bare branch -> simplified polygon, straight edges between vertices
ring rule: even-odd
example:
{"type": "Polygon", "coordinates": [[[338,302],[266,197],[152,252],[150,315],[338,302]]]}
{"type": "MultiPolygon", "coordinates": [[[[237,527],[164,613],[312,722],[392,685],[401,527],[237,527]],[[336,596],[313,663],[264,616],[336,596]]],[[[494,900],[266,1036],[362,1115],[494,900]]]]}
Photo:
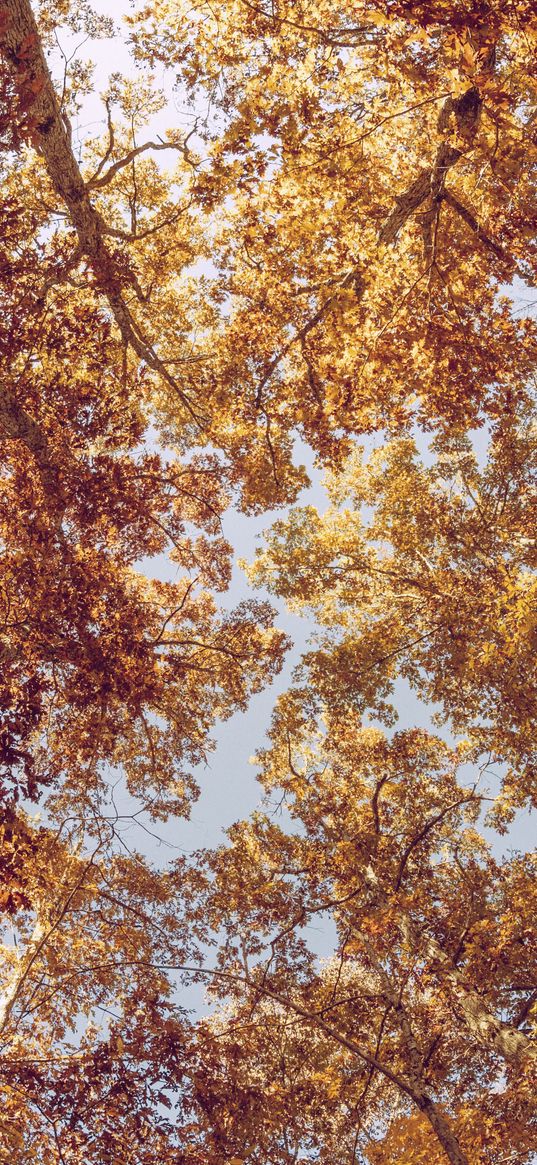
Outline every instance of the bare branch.
{"type": "Polygon", "coordinates": [[[174,150],[180,152],[188,163],[194,168],[200,163],[195,163],[184,141],[178,142],[159,139],[157,142],[151,141],[132,148],[125,156],[114,163],[100,176],[96,173],[86,184],[87,190],[101,188],[109,184],[120,171],[131,164],[136,157],[148,151],[174,150]]]}

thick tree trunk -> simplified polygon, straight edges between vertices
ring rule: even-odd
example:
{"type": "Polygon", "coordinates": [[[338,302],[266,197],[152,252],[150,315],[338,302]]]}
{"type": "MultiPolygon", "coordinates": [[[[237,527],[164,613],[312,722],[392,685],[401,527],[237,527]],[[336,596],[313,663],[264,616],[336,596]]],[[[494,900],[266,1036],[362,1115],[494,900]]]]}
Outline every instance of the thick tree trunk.
{"type": "MultiPolygon", "coordinates": [[[[436,965],[440,984],[444,987],[455,1010],[459,1013],[472,1036],[483,1046],[499,1055],[508,1062],[526,1065],[537,1061],[537,1049],[530,1039],[515,1027],[503,1021],[491,1011],[485,1000],[465,978],[463,973],[433,937],[423,933],[401,908],[399,919],[401,930],[410,947],[416,952],[425,953],[432,965],[436,965]]],[[[375,886],[377,898],[384,903],[388,897],[378,884],[378,879],[370,866],[368,872],[368,883],[375,886]]]]}
{"type": "MultiPolygon", "coordinates": [[[[419,944],[424,946],[428,957],[439,969],[439,978],[446,988],[455,1008],[460,1014],[468,1030],[477,1041],[509,1062],[516,1062],[526,1064],[537,1061],[537,1050],[531,1040],[516,1028],[498,1018],[489,1008],[485,1000],[465,979],[464,975],[434,939],[427,937],[419,944]]],[[[419,943],[419,936],[413,936],[419,943]]]]}
{"type": "Polygon", "coordinates": [[[70,137],[51,78],[32,9],[29,0],[4,0],[4,11],[7,18],[0,40],[2,50],[12,68],[13,80],[25,106],[30,105],[33,130],[33,142],[44,158],[52,183],[68,209],[71,221],[77,233],[83,253],[90,261],[100,288],[109,298],[120,327],[130,328],[128,314],[121,301],[121,282],[113,259],[104,242],[104,224],[100,214],[92,204],[71,147],[70,137]]]}
{"type": "Polygon", "coordinates": [[[4,386],[0,391],[0,443],[6,439],[20,440],[33,455],[41,477],[47,504],[55,514],[60,523],[64,508],[59,489],[58,470],[48,444],[47,438],[40,426],[22,407],[10,391],[4,386]]]}
{"type": "Polygon", "coordinates": [[[172,388],[192,417],[199,422],[201,419],[150,343],[143,336],[123,297],[123,289],[130,282],[124,267],[121,272],[105,241],[106,227],[101,215],[93,205],[72,149],[69,128],[61,109],[44,54],[36,22],[29,0],[2,0],[5,22],[0,32],[0,49],[10,65],[14,83],[24,106],[31,114],[33,143],[43,157],[54,188],[68,209],[71,222],[78,236],[81,251],[91,264],[98,289],[106,298],[124,342],[172,388]]]}

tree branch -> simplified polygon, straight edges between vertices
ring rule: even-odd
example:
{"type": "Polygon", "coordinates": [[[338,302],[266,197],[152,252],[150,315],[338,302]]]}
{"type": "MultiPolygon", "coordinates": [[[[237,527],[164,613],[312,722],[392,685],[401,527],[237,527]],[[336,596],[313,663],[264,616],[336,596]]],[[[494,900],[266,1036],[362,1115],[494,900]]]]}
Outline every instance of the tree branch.
{"type": "Polygon", "coordinates": [[[139,146],[134,147],[122,158],[111,165],[105,173],[100,176],[94,175],[86,184],[86,189],[96,189],[108,185],[121,170],[131,164],[134,159],[141,154],[148,151],[176,150],[182,153],[184,158],[194,169],[197,165],[190,156],[185,142],[159,141],[157,142],[150,141],[139,146]]]}
{"type": "Polygon", "coordinates": [[[93,205],[75,157],[43,50],[33,12],[29,0],[5,0],[4,10],[6,19],[0,34],[0,47],[11,68],[12,78],[18,94],[26,105],[30,104],[32,119],[32,141],[44,160],[55,191],[66,205],[82,251],[92,266],[98,291],[106,298],[124,342],[172,389],[190,416],[202,428],[205,421],[165,365],[150,342],[145,339],[123,296],[124,287],[132,282],[105,243],[106,226],[100,213],[93,205]]]}

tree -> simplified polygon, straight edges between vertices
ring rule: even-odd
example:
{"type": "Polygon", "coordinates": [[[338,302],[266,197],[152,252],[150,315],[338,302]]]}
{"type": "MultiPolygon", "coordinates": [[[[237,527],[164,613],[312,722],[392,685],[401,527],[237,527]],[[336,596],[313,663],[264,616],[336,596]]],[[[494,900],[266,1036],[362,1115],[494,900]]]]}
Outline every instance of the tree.
{"type": "Polygon", "coordinates": [[[34,109],[34,138],[53,184],[52,202],[66,206],[82,251],[123,338],[159,379],[162,404],[174,430],[226,448],[248,507],[289,500],[303,479],[290,460],[293,434],[301,431],[323,460],[342,461],[346,434],[419,423],[464,428],[505,411],[524,389],[536,356],[533,324],[514,320],[497,291],[517,273],[531,283],[536,260],[531,237],[535,215],[532,54],[536,32],[531,3],[470,8],[464,25],[459,4],[438,5],[432,12],[412,3],[386,6],[310,2],[271,10],[241,2],[198,7],[175,2],[142,9],[131,17],[137,62],[150,67],[157,59],[176,69],[189,97],[214,111],[207,128],[193,119],[201,138],[199,155],[173,133],[159,143],[140,142],[141,125],[151,111],[148,91],[125,84],[107,95],[110,131],[107,142],[96,142],[82,171],[73,154],[65,118],[70,87],[61,110],[53,90],[28,0],[9,0],[4,45],[18,89],[34,109]],[[146,159],[150,147],[174,149],[181,161],[170,186],[146,159]],[[209,253],[217,271],[194,288],[181,274],[186,258],[209,253]]]}
{"type": "Polygon", "coordinates": [[[202,858],[195,872],[193,902],[221,938],[213,992],[234,1001],[213,1027],[218,1073],[211,1064],[217,1123],[226,1154],[261,1154],[280,1162],[305,1158],[314,1151],[319,1160],[346,1160],[360,1151],[367,1161],[396,1160],[398,1137],[417,1148],[400,1159],[421,1161],[420,1143],[433,1161],[458,1163],[531,1160],[536,1114],[529,1087],[537,1052],[527,1025],[534,1005],[532,895],[534,859],[520,855],[498,864],[475,827],[484,795],[457,779],[457,770],[469,757],[422,730],[406,730],[389,740],[378,730],[362,728],[357,718],[326,713],[322,729],[287,696],[274,722],[271,748],[259,757],[267,790],[283,790],[285,807],[298,828],[282,829],[269,813],[231,827],[228,845],[202,858]],[[332,956],[319,966],[312,941],[321,918],[330,917],[336,934],[332,956]],[[516,1136],[505,1158],[495,1155],[513,1123],[516,1136]]]}
{"type": "Polygon", "coordinates": [[[3,73],[3,98],[12,105],[2,122],[1,360],[0,433],[3,453],[0,504],[2,568],[2,949],[1,998],[2,1154],[21,1160],[102,1160],[102,1154],[156,1152],[168,1140],[155,1054],[148,1067],[144,1017],[153,1005],[156,1030],[173,978],[148,966],[174,951],[184,953],[165,881],[138,854],[125,852],[112,791],[119,781],[136,800],[132,820],[187,814],[197,791],[191,768],[208,753],[212,723],[236,710],[279,669],[285,640],[274,628],[268,604],[247,603],[226,612],[217,610],[215,595],[228,587],[231,549],[221,534],[221,516],[232,494],[232,477],[215,453],[185,449],[183,458],[146,440],[151,406],[148,369],[131,354],[72,234],[46,175],[35,170],[35,155],[22,144],[37,133],[34,104],[37,90],[22,70],[3,73]],[[149,578],[142,563],[169,549],[177,580],[166,584],[149,578]],[[46,826],[37,825],[17,803],[42,797],[46,790],[46,826]],[[120,1028],[108,1027],[111,1010],[120,1028]]]}
{"type": "Polygon", "coordinates": [[[486,804],[499,830],[535,791],[535,327],[529,311],[514,312],[507,285],[535,286],[535,11],[531,0],[387,0],[275,2],[158,0],[129,14],[133,57],[143,76],[113,76],[103,99],[104,132],[77,144],[72,123],[92,85],[89,67],[68,60],[60,87],[49,73],[49,57],[58,25],[98,40],[114,33],[109,20],[69,0],[0,0],[0,166],[2,173],[0,264],[2,651],[0,758],[2,777],[1,1159],[23,1165],[46,1158],[56,1165],[182,1165],[343,1161],[529,1165],[534,1139],[534,866],[528,854],[495,860],[480,830],[486,804]],[[250,576],[316,620],[317,637],[293,687],[278,701],[270,746],[259,754],[264,786],[290,816],[278,823],[273,806],[232,828],[226,847],[160,868],[124,840],[124,828],[188,812],[215,721],[241,708],[280,668],[285,645],[268,604],[250,602],[229,613],[217,600],[229,583],[232,548],[222,538],[221,517],[230,504],[255,512],[294,502],[306,476],[292,449],[298,433],[329,472],[330,509],[295,509],[275,527],[250,576]],[[148,135],[147,124],[162,104],[150,70],[157,61],[173,69],[193,110],[189,132],[148,135]],[[408,726],[391,736],[399,678],[409,682],[455,737],[450,741],[408,726]],[[187,1015],[184,986],[208,983],[219,1010],[203,1019],[187,1015]],[[308,928],[326,918],[335,937],[329,957],[320,962],[308,928]],[[174,583],[151,578],[147,563],[164,553],[178,574],[174,583]],[[123,816],[113,802],[116,781],[135,800],[123,816]]]}
{"type": "Polygon", "coordinates": [[[397,678],[405,678],[454,733],[465,734],[503,778],[504,794],[497,806],[499,814],[535,797],[536,762],[533,729],[536,720],[535,627],[535,472],[536,442],[532,418],[525,410],[494,425],[482,469],[468,435],[443,436],[432,443],[433,462],[426,466],[412,438],[394,439],[365,458],[357,450],[342,472],[329,479],[330,506],[322,517],[312,508],[294,510],[288,520],[277,524],[251,571],[252,578],[287,599],[294,609],[312,611],[319,629],[318,646],[304,657],[304,672],[330,708],[347,707],[390,721],[395,709],[389,698],[397,678]]]}
{"type": "Polygon", "coordinates": [[[2,550],[3,656],[2,699],[4,711],[0,760],[6,797],[11,789],[33,796],[39,784],[62,783],[66,796],[94,805],[107,781],[102,765],[124,766],[131,789],[145,801],[152,799],[154,813],[184,811],[192,789],[186,766],[205,755],[208,732],[216,716],[228,716],[280,666],[283,639],[271,626],[271,613],[266,604],[246,604],[229,614],[217,614],[213,593],[227,588],[231,549],[221,535],[221,516],[230,499],[229,475],[214,454],[193,453],[183,460],[144,445],[150,414],[146,369],[131,359],[106,310],[82,277],[71,283],[72,243],[62,226],[48,237],[49,214],[40,207],[40,191],[26,201],[28,172],[18,187],[11,154],[5,152],[2,251],[2,344],[3,383],[0,411],[3,470],[0,499],[2,550]],[[136,564],[170,548],[178,579],[172,583],[151,582],[136,564]]]}
{"type": "Polygon", "coordinates": [[[160,60],[175,66],[183,83],[215,110],[214,131],[198,186],[209,207],[227,207],[212,255],[231,306],[211,365],[194,370],[200,384],[208,371],[222,396],[231,390],[242,428],[251,428],[256,416],[265,421],[267,447],[275,481],[285,474],[285,433],[296,426],[324,462],[340,463],[348,447],[346,435],[386,429],[397,433],[416,422],[427,430],[462,430],[509,412],[525,389],[535,358],[534,322],[514,319],[497,292],[517,274],[531,284],[535,277],[535,187],[534,82],[530,63],[537,33],[532,3],[482,5],[352,2],[306,0],[300,3],[176,3],[145,7],[130,19],[140,62],[160,60]]]}
{"type": "Polygon", "coordinates": [[[0,1073],[4,1100],[0,1122],[3,1160],[32,1161],[42,1157],[61,1162],[102,1162],[108,1154],[116,1162],[166,1160],[177,1140],[162,1107],[168,1102],[162,1082],[162,1060],[168,1038],[170,1056],[176,1064],[179,1050],[188,1055],[189,1036],[186,1012],[176,1008],[172,1024],[168,1014],[174,983],[164,967],[184,959],[189,940],[174,904],[180,890],[122,840],[126,822],[112,813],[92,819],[71,817],[55,830],[26,821],[20,812],[5,829],[10,880],[21,887],[6,903],[18,939],[4,950],[0,1007],[0,1073]]]}

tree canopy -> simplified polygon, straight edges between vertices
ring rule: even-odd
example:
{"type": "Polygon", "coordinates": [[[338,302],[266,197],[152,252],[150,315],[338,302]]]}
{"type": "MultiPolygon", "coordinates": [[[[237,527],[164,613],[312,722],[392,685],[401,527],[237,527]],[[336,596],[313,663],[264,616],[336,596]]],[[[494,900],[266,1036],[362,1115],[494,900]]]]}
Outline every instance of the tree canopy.
{"type": "Polygon", "coordinates": [[[537,1144],[535,1019],[537,1010],[534,855],[509,845],[512,818],[537,800],[536,322],[537,22],[533,0],[188,0],[135,0],[119,25],[83,0],[0,0],[0,558],[0,923],[0,1163],[86,1165],[531,1165],[537,1144]],[[260,725],[257,767],[264,801],[214,849],[157,862],[150,843],[161,822],[190,815],[218,723],[240,711],[280,673],[288,646],[269,597],[307,618],[312,641],[288,687],[277,697],[268,742],[260,725]],[[235,549],[222,533],[225,513],[264,514],[282,510],[246,574],[265,593],[233,605],[228,594],[235,549]],[[79,38],[98,61],[126,44],[130,63],[98,92],[79,38]],[[325,510],[302,503],[304,445],[325,477],[325,510]],[[100,119],[81,136],[78,117],[90,101],[100,100],[100,119]],[[420,700],[427,726],[415,726],[404,711],[407,690],[420,700]],[[155,78],[164,71],[183,113],[175,116],[155,78]],[[124,822],[139,822],[139,845],[125,844],[124,822]],[[191,1006],[192,989],[204,984],[208,1004],[191,1006]]]}

